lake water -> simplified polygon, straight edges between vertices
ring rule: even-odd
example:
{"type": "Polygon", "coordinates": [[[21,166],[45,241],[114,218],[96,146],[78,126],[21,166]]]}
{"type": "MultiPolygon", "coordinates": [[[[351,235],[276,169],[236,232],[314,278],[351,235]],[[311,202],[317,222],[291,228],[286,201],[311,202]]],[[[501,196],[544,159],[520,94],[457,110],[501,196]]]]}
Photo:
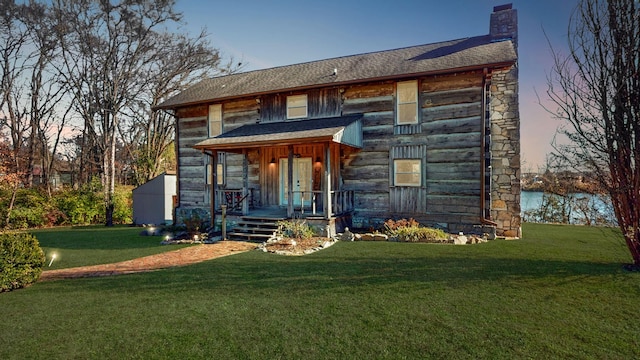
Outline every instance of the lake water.
{"type": "MultiPolygon", "coordinates": [[[[589,205],[589,210],[601,218],[599,219],[615,224],[615,217],[609,200],[607,197],[582,193],[571,194],[576,199],[585,199],[589,205]]],[[[524,216],[526,211],[535,210],[540,209],[543,199],[544,192],[526,191],[521,191],[521,215],[524,216]]],[[[585,223],[584,215],[582,214],[574,208],[571,211],[571,222],[577,224],[585,223]]],[[[592,217],[592,221],[597,220],[592,217]]]]}

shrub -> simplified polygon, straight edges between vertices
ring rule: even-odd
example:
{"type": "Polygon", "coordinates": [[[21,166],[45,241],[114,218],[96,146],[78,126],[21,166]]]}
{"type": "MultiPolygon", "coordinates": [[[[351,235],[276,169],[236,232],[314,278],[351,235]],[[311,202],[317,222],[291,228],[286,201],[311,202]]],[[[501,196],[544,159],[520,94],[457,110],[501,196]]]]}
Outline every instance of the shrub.
{"type": "Polygon", "coordinates": [[[384,226],[385,230],[385,234],[402,242],[445,242],[448,240],[448,236],[443,230],[426,227],[422,227],[416,220],[412,219],[407,220],[403,219],[396,221],[390,219],[386,221],[384,226]]]}
{"type": "Polygon", "coordinates": [[[395,221],[391,219],[386,220],[384,224],[384,227],[386,231],[394,231],[401,228],[414,227],[418,227],[421,225],[415,219],[411,218],[409,220],[405,219],[403,219],[395,221]]]}
{"type": "Polygon", "coordinates": [[[205,227],[203,221],[197,213],[193,213],[190,217],[186,218],[183,220],[185,225],[186,230],[189,235],[192,236],[200,232],[205,227]]]}
{"type": "Polygon", "coordinates": [[[42,207],[25,206],[21,204],[16,204],[12,210],[9,219],[9,227],[13,229],[23,229],[33,227],[40,227],[44,225],[45,221],[44,212],[42,207]]]}
{"type": "Polygon", "coordinates": [[[74,225],[97,223],[105,211],[104,206],[104,201],[100,193],[96,191],[89,185],[86,185],[77,190],[71,189],[66,189],[55,194],[54,199],[55,205],[61,212],[65,214],[65,219],[60,224],[64,223],[74,225]]]}
{"type": "Polygon", "coordinates": [[[289,238],[306,239],[313,237],[315,233],[313,228],[306,223],[305,221],[301,220],[295,220],[291,221],[279,221],[277,224],[279,229],[279,233],[281,236],[289,238]]]}
{"type": "MultiPolygon", "coordinates": [[[[46,214],[48,210],[46,207],[46,199],[43,194],[41,194],[37,188],[22,188],[17,190],[13,209],[12,209],[7,226],[14,229],[19,229],[31,227],[41,227],[47,224],[46,214]]],[[[5,206],[9,206],[8,202],[5,206]]],[[[6,212],[4,212],[4,216],[6,216],[6,212]]]]}
{"type": "Polygon", "coordinates": [[[41,273],[45,260],[45,256],[37,240],[33,235],[26,233],[0,233],[0,292],[10,291],[16,289],[24,287],[37,281],[41,273]]]}
{"type": "Polygon", "coordinates": [[[114,199],[114,208],[113,219],[114,223],[123,224],[130,224],[133,222],[132,205],[132,186],[126,186],[118,186],[115,188],[114,199]]]}

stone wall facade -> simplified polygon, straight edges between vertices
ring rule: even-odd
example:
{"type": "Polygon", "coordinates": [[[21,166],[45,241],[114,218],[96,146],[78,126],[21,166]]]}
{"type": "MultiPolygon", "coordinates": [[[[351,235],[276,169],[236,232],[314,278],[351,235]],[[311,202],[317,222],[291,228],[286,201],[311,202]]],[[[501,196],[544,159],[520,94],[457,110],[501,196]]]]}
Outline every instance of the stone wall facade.
{"type": "Polygon", "coordinates": [[[492,220],[498,223],[498,235],[512,237],[521,237],[520,196],[520,177],[521,173],[520,154],[520,124],[518,98],[518,72],[517,65],[504,70],[493,72],[491,80],[491,97],[490,110],[491,132],[491,151],[492,155],[491,168],[493,185],[491,195],[491,212],[492,220]]]}
{"type": "MultiPolygon", "coordinates": [[[[491,219],[497,223],[498,235],[510,237],[521,237],[520,194],[521,189],[520,182],[521,171],[520,154],[520,124],[518,94],[518,70],[517,62],[514,66],[500,70],[494,70],[491,75],[490,97],[489,112],[490,110],[491,162],[492,185],[491,196],[491,219]]],[[[517,53],[518,41],[517,11],[510,4],[495,6],[490,21],[490,35],[493,41],[503,41],[508,39],[512,41],[517,53]]]]}

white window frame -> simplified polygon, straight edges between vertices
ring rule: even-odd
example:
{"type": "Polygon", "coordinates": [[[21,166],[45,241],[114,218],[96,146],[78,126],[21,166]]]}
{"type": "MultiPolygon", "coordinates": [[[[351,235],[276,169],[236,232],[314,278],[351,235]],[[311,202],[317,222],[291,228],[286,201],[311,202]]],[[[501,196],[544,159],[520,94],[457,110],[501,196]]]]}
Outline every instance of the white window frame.
{"type": "Polygon", "coordinates": [[[423,168],[421,159],[394,159],[393,166],[394,185],[397,186],[418,187],[422,186],[422,174],[423,168]],[[417,176],[418,182],[412,182],[402,181],[399,179],[399,175],[406,175],[410,175],[417,176]],[[401,163],[412,166],[417,165],[418,167],[418,171],[404,171],[400,172],[401,163]]]}
{"type": "Polygon", "coordinates": [[[302,94],[300,95],[292,95],[288,96],[286,101],[287,105],[287,119],[297,119],[304,118],[308,117],[308,98],[306,94],[302,94]],[[302,109],[304,110],[304,114],[296,114],[294,113],[302,109]]]}
{"type": "Polygon", "coordinates": [[[208,137],[214,137],[220,135],[222,132],[222,104],[215,104],[209,105],[208,120],[208,137]]]}
{"type": "Polygon", "coordinates": [[[418,95],[418,81],[415,80],[399,82],[396,85],[396,125],[407,125],[416,124],[419,122],[418,95]],[[414,114],[413,119],[407,119],[411,115],[405,114],[410,108],[414,114]]]}

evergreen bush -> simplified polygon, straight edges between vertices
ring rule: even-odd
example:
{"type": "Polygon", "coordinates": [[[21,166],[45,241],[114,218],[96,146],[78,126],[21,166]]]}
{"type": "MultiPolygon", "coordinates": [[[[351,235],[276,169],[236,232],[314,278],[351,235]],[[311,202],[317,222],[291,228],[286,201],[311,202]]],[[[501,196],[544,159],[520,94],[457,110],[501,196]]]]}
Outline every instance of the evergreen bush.
{"type": "Polygon", "coordinates": [[[42,271],[46,257],[37,240],[33,235],[27,233],[9,232],[4,233],[0,233],[0,292],[10,291],[16,289],[24,287],[37,281],[42,271]]]}

